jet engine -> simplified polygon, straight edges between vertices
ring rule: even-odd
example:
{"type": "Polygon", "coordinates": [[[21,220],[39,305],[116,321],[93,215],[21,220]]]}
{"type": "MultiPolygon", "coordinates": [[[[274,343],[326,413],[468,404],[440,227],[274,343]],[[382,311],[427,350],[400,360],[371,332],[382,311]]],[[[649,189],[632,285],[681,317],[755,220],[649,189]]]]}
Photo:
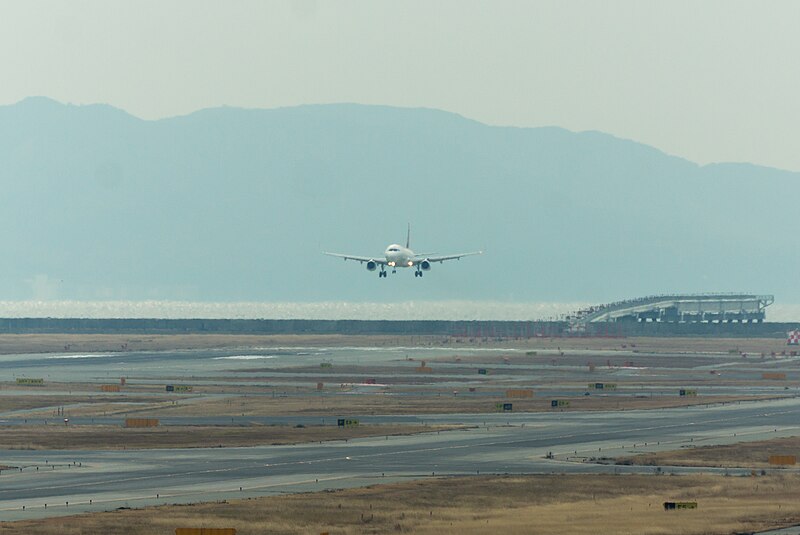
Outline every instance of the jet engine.
{"type": "Polygon", "coordinates": [[[422,261],[419,264],[420,269],[424,271],[429,271],[431,268],[431,264],[427,259],[422,261]]]}
{"type": "Polygon", "coordinates": [[[375,261],[371,260],[370,259],[367,263],[366,261],[366,268],[368,271],[372,271],[376,270],[377,266],[377,264],[375,261]]]}

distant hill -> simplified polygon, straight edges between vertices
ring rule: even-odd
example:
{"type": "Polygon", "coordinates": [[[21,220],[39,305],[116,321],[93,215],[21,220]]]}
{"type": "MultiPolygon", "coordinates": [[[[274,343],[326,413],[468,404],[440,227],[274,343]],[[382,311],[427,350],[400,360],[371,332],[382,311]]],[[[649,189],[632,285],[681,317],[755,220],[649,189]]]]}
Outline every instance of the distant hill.
{"type": "Polygon", "coordinates": [[[495,128],[442,111],[341,104],[266,110],[218,108],[158,121],[144,121],[105,105],[71,106],[41,97],[0,108],[1,228],[0,299],[182,299],[200,301],[271,301],[472,299],[593,302],[665,292],[740,291],[775,293],[779,302],[800,302],[796,237],[798,173],[735,163],[701,166],[640,144],[597,132],[575,133],[557,128],[495,128]],[[437,266],[421,280],[404,271],[383,281],[360,265],[322,256],[321,250],[379,255],[390,241],[404,241],[407,221],[412,223],[412,246],[417,250],[446,253],[485,248],[486,255],[437,266]]]}

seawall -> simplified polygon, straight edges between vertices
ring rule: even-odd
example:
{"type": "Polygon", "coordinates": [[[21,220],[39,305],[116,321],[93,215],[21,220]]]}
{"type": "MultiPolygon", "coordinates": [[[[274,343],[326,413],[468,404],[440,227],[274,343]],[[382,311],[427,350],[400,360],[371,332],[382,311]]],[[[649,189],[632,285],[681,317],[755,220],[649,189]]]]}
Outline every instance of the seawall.
{"type": "Polygon", "coordinates": [[[427,335],[478,338],[572,337],[589,336],[597,337],[654,336],[757,337],[785,337],[787,331],[798,328],[798,323],[679,323],[635,322],[593,323],[578,331],[572,331],[566,321],[405,321],[383,320],[221,319],[149,319],[41,318],[0,318],[0,333],[28,334],[41,333],[124,334],[187,334],[191,333],[226,334],[300,334],[383,335],[427,335]]]}

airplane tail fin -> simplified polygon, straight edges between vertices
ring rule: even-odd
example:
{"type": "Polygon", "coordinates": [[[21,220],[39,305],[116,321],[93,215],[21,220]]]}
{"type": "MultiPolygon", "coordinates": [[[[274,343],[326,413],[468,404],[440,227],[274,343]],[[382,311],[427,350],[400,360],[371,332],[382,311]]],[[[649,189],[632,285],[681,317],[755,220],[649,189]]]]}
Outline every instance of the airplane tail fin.
{"type": "Polygon", "coordinates": [[[407,234],[406,249],[410,249],[410,221],[408,224],[407,234]]]}

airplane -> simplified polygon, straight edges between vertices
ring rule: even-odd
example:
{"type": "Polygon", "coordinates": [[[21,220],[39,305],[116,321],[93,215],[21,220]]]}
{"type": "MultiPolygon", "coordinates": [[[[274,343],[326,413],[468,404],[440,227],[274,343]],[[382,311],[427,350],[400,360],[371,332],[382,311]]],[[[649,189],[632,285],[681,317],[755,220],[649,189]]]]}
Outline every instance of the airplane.
{"type": "Polygon", "coordinates": [[[388,266],[392,269],[392,273],[396,273],[396,268],[416,268],[414,277],[422,277],[423,273],[430,270],[434,262],[442,263],[447,260],[459,259],[466,256],[482,254],[482,251],[477,251],[465,253],[448,255],[438,255],[434,253],[416,253],[410,249],[410,225],[409,223],[406,245],[392,244],[387,247],[383,254],[383,258],[349,255],[337,253],[326,252],[322,254],[342,258],[346,260],[354,260],[366,265],[367,271],[374,271],[380,268],[378,274],[379,278],[387,278],[388,272],[384,269],[388,266]]]}

